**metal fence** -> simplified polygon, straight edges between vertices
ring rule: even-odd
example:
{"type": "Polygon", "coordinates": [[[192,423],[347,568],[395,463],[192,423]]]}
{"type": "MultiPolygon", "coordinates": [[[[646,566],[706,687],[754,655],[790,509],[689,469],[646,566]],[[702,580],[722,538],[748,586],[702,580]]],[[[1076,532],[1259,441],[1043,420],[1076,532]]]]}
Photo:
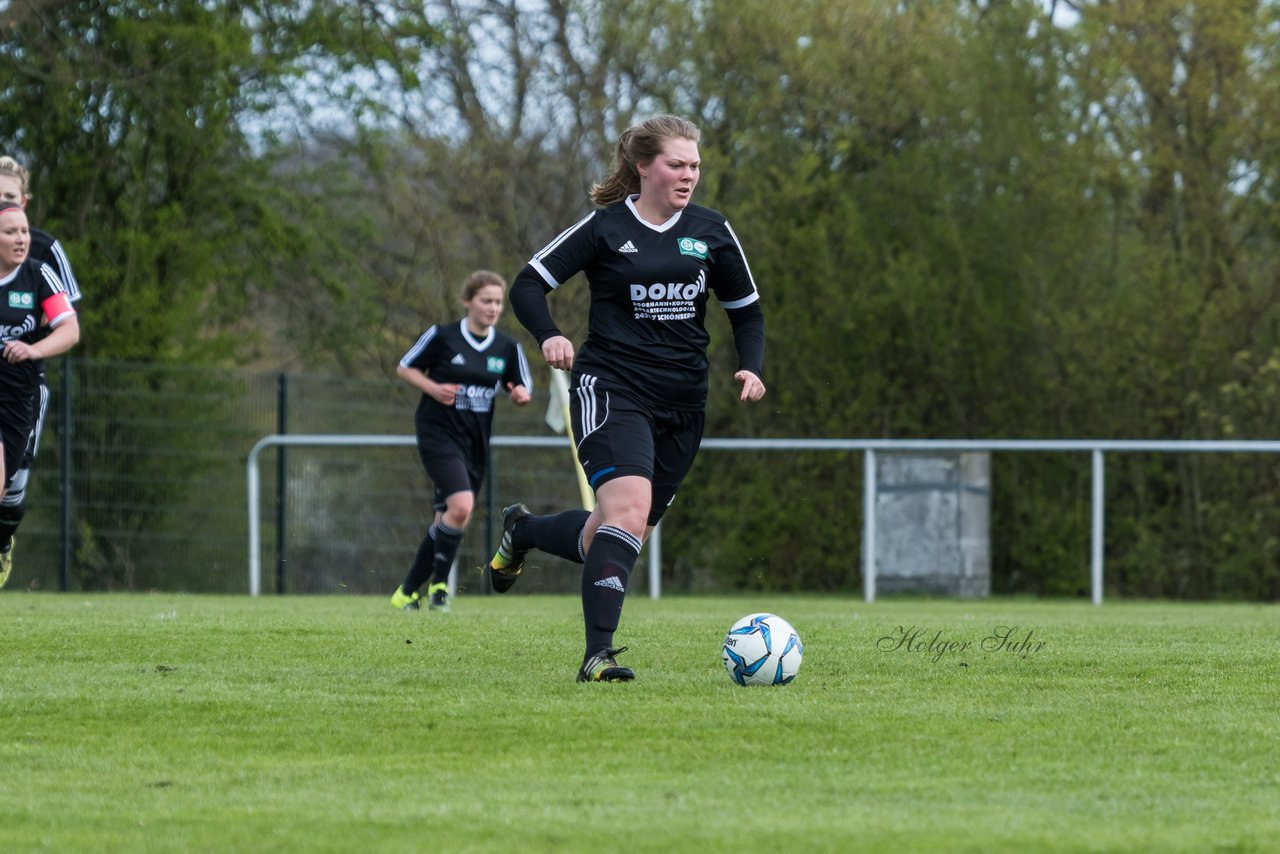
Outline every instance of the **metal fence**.
{"type": "MultiPolygon", "coordinates": [[[[1089,579],[1090,596],[1094,605],[1102,605],[1104,593],[1105,453],[1280,453],[1280,441],[993,440],[914,440],[721,439],[711,438],[703,441],[703,449],[745,452],[784,451],[862,452],[864,456],[863,477],[863,533],[861,547],[864,600],[875,602],[878,570],[876,543],[878,534],[876,454],[908,451],[935,455],[950,452],[1077,452],[1091,455],[1089,579]]],[[[344,436],[297,435],[271,435],[259,440],[249,454],[246,477],[248,510],[248,587],[251,595],[259,595],[262,589],[260,492],[261,486],[260,454],[270,448],[305,447],[385,448],[414,446],[413,436],[348,435],[344,436]]],[[[659,530],[647,547],[648,588],[651,598],[659,598],[662,558],[659,530]]],[[[540,437],[494,437],[495,446],[533,450],[553,446],[560,443],[540,437]]],[[[486,537],[491,544],[493,531],[486,537]]]]}
{"type": "MultiPolygon", "coordinates": [[[[53,399],[29,488],[28,514],[18,534],[11,589],[159,590],[226,593],[248,593],[245,463],[256,442],[275,434],[411,434],[417,392],[395,378],[368,380],[60,358],[49,363],[53,399]]],[[[1062,595],[1102,595],[1104,452],[1120,459],[1105,481],[1117,510],[1106,538],[1110,560],[1132,545],[1119,470],[1138,450],[1190,460],[1212,450],[1229,470],[1273,471],[1275,442],[907,442],[884,440],[804,440],[774,464],[755,473],[774,499],[806,511],[780,529],[775,519],[754,515],[753,494],[738,477],[764,462],[756,453],[783,439],[708,439],[694,480],[668,518],[669,553],[662,558],[662,586],[673,593],[752,589],[755,559],[765,566],[818,567],[787,589],[835,589],[874,597],[874,575],[865,565],[876,534],[868,525],[865,454],[893,450],[992,450],[1003,460],[1052,454],[1080,457],[1085,472],[1047,490],[1052,499],[1085,508],[1079,538],[1068,543],[1070,571],[1082,584],[1062,595]],[[813,542],[816,520],[831,521],[817,561],[798,562],[785,543],[813,542]],[[743,542],[756,551],[725,551],[726,544],[743,542]]],[[[404,576],[432,515],[429,484],[410,443],[387,447],[274,448],[261,452],[261,592],[388,594],[404,576]]],[[[496,543],[498,509],[517,499],[538,513],[562,509],[580,501],[567,443],[554,439],[543,421],[546,397],[540,393],[533,404],[519,409],[502,401],[496,414],[496,434],[506,437],[542,437],[536,448],[498,442],[492,453],[491,478],[459,555],[461,592],[483,591],[480,569],[496,543]]],[[[538,571],[521,580],[521,592],[573,592],[579,588],[579,569],[565,562],[539,556],[538,571]]],[[[1270,476],[1248,481],[1254,528],[1269,532],[1276,502],[1270,476]]],[[[1272,559],[1273,539],[1237,537],[1225,546],[1249,570],[1272,559]]],[[[1011,522],[1005,522],[1001,536],[1031,539],[1011,522]]],[[[1132,585],[1115,566],[1106,584],[1132,585]]],[[[652,592],[644,572],[637,572],[637,592],[652,592]]],[[[1016,577],[1000,592],[1022,592],[1016,577]]]]}
{"type": "MultiPolygon", "coordinates": [[[[33,467],[26,516],[16,538],[13,588],[153,590],[245,593],[245,547],[247,536],[244,461],[255,441],[269,433],[411,433],[417,393],[393,376],[384,381],[85,360],[65,357],[48,364],[52,397],[40,452],[33,467]]],[[[405,574],[432,514],[428,480],[412,447],[292,454],[283,448],[269,456],[263,494],[267,525],[263,548],[270,557],[269,592],[390,592],[405,574]]],[[[568,501],[577,493],[566,449],[522,470],[519,481],[535,478],[549,501],[568,501]],[[558,480],[564,483],[563,497],[553,492],[558,480]]],[[[507,430],[548,433],[535,404],[521,409],[502,405],[496,419],[507,430]]],[[[482,535],[467,537],[461,559],[478,567],[488,546],[482,535]]],[[[476,531],[490,528],[481,512],[476,531]]]]}

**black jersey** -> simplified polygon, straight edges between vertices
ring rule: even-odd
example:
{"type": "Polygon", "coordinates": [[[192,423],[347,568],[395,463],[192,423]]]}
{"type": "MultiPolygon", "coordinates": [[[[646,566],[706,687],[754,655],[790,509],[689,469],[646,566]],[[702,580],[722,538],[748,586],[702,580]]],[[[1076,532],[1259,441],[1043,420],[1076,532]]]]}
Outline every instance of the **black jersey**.
{"type": "Polygon", "coordinates": [[[28,257],[50,265],[54,269],[63,285],[70,301],[75,303],[82,296],[70,262],[61,245],[53,236],[37,228],[29,228],[30,246],[28,257]]]}
{"type": "MultiPolygon", "coordinates": [[[[709,336],[703,323],[710,291],[726,310],[757,308],[759,296],[740,243],[723,214],[692,203],[659,226],[645,221],[634,207],[634,196],[588,215],[534,255],[528,265],[553,289],[583,271],[590,286],[590,311],[587,338],[575,357],[574,372],[595,376],[632,391],[644,400],[654,401],[676,409],[701,409],[706,403],[709,336]]],[[[541,343],[556,330],[529,329],[541,343]]],[[[759,375],[762,367],[750,366],[759,375]]]]}
{"type": "Polygon", "coordinates": [[[506,384],[523,385],[532,393],[533,387],[529,366],[522,349],[515,339],[491,327],[486,337],[478,338],[468,331],[465,318],[455,324],[430,327],[400,361],[400,365],[421,370],[435,382],[460,385],[454,406],[446,406],[424,393],[416,410],[415,419],[419,440],[427,442],[451,442],[472,459],[485,460],[492,427],[493,405],[496,395],[506,393],[506,384]]]}
{"type": "MultiPolygon", "coordinates": [[[[26,343],[35,343],[42,336],[41,321],[46,321],[51,328],[74,314],[65,288],[54,269],[47,264],[28,258],[7,276],[0,280],[0,341],[20,340],[26,343]]],[[[8,400],[31,399],[37,383],[41,363],[37,360],[29,360],[12,364],[0,358],[0,398],[8,400]]]]}

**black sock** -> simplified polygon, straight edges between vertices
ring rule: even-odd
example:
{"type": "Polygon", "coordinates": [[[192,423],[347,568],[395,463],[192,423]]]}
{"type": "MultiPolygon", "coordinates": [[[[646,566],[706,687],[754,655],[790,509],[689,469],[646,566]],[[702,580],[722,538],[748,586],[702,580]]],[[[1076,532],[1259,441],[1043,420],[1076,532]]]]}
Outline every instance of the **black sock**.
{"type": "Polygon", "coordinates": [[[627,531],[605,524],[598,529],[592,542],[584,565],[581,588],[587,655],[613,646],[613,636],[618,626],[630,572],[639,554],[642,542],[627,531]]]}
{"type": "Polygon", "coordinates": [[[12,505],[0,504],[0,551],[7,549],[23,517],[25,510],[25,502],[12,505]]]}
{"type": "Polygon", "coordinates": [[[438,584],[446,581],[463,537],[463,531],[449,527],[442,522],[437,522],[433,527],[435,546],[433,557],[433,573],[431,579],[431,584],[438,584]]]}
{"type": "Polygon", "coordinates": [[[422,586],[432,574],[433,568],[434,555],[436,548],[434,536],[435,526],[434,523],[428,530],[418,549],[413,563],[409,572],[401,586],[403,591],[410,596],[422,586]]]}
{"type": "Polygon", "coordinates": [[[513,546],[521,551],[536,548],[546,553],[580,564],[584,562],[581,547],[582,532],[591,513],[582,509],[574,509],[551,515],[526,517],[518,524],[513,532],[513,546]]]}

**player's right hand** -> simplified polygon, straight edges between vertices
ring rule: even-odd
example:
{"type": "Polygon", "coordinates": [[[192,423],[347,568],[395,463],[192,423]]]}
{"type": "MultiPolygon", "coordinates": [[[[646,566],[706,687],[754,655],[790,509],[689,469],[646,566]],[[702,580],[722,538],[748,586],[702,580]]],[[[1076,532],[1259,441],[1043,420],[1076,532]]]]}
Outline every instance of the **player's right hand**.
{"type": "Polygon", "coordinates": [[[3,342],[3,356],[4,360],[12,364],[37,358],[33,347],[25,342],[15,339],[10,339],[3,342]]]}
{"type": "Polygon", "coordinates": [[[542,343],[542,350],[544,357],[550,366],[564,370],[571,370],[574,356],[574,349],[571,341],[563,336],[553,336],[542,343]]]}
{"type": "Polygon", "coordinates": [[[459,388],[458,384],[436,383],[432,392],[432,397],[444,406],[451,406],[455,403],[456,397],[459,388]]]}

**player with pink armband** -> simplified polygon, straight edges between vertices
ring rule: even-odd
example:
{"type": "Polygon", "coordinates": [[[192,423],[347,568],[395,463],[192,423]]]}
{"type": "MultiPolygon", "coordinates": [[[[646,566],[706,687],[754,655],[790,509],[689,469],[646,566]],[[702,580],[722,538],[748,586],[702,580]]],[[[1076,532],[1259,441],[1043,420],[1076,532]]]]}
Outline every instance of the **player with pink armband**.
{"type": "MultiPolygon", "coordinates": [[[[40,384],[43,359],[65,353],[79,341],[79,323],[66,287],[53,267],[29,257],[32,239],[30,226],[23,208],[16,202],[4,200],[0,202],[0,373],[0,438],[3,444],[3,455],[0,459],[0,501],[8,490],[25,456],[38,414],[34,402],[40,384]]],[[[12,563],[5,559],[0,565],[0,587],[8,581],[12,563]]]]}

